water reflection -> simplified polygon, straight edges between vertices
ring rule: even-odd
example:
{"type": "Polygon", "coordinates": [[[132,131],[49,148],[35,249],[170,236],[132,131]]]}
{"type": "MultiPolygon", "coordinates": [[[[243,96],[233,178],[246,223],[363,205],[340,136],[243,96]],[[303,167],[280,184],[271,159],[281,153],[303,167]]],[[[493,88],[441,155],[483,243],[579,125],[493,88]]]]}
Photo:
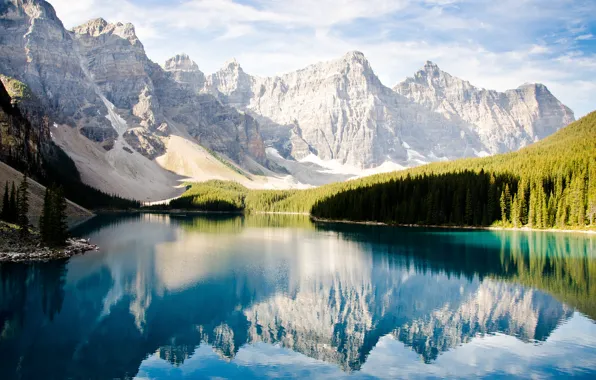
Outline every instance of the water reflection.
{"type": "MultiPolygon", "coordinates": [[[[0,265],[0,364],[0,378],[75,377],[119,378],[136,376],[142,363],[156,357],[180,367],[208,345],[224,360],[234,360],[242,348],[266,350],[273,345],[339,367],[346,373],[362,370],[373,350],[383,350],[389,339],[400,342],[430,366],[444,353],[489,334],[501,333],[530,345],[541,344],[578,311],[595,318],[596,251],[593,237],[558,234],[403,229],[341,225],[313,225],[306,217],[261,215],[246,217],[202,216],[133,215],[98,218],[77,231],[102,247],[102,251],[63,262],[32,265],[0,265]]],[[[219,375],[222,369],[215,365],[203,375],[219,375]]]]}

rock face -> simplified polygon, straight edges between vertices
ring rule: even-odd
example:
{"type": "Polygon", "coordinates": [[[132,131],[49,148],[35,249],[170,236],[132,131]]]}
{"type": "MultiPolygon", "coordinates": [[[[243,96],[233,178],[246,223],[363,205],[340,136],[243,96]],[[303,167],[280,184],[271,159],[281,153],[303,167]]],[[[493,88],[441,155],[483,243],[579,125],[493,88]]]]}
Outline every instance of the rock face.
{"type": "Polygon", "coordinates": [[[253,114],[259,120],[266,141],[275,147],[285,156],[300,160],[311,154],[325,160],[336,160],[340,163],[365,168],[378,166],[387,161],[403,164],[412,164],[425,159],[431,160],[435,156],[449,159],[458,157],[468,146],[478,144],[476,136],[461,120],[447,120],[441,115],[433,113],[384,86],[375,74],[363,54],[359,52],[351,52],[337,60],[320,63],[280,77],[266,78],[253,77],[245,73],[237,62],[233,61],[216,73],[208,77],[205,91],[215,94],[223,102],[253,114]]]}
{"type": "Polygon", "coordinates": [[[5,162],[15,168],[31,174],[41,174],[42,158],[43,153],[47,148],[47,144],[51,139],[48,125],[42,121],[37,124],[37,128],[33,127],[28,119],[21,111],[19,105],[30,103],[28,89],[22,83],[10,78],[4,76],[0,76],[0,161],[5,162]],[[23,90],[25,99],[21,100],[15,94],[14,88],[23,87],[23,90]],[[11,95],[5,87],[5,83],[9,90],[13,89],[11,95]]]}
{"type": "Polygon", "coordinates": [[[458,117],[471,124],[489,154],[493,154],[516,150],[554,133],[560,128],[574,121],[573,112],[554,97],[543,84],[525,84],[513,90],[508,90],[504,93],[475,87],[468,82],[453,76],[439,69],[437,65],[428,61],[414,76],[395,86],[394,90],[421,105],[448,118],[458,117]]]}
{"type": "Polygon", "coordinates": [[[178,54],[165,62],[164,69],[170,73],[172,78],[180,85],[198,94],[202,89],[205,83],[205,75],[200,71],[198,66],[195,62],[191,60],[189,56],[185,54],[178,54]]]}
{"type": "Polygon", "coordinates": [[[129,128],[125,133],[125,139],[132,148],[152,159],[165,153],[165,146],[161,137],[167,137],[174,130],[189,134],[201,144],[242,164],[246,155],[251,155],[258,161],[264,162],[264,148],[260,138],[257,124],[232,108],[222,106],[215,98],[205,94],[199,95],[197,87],[204,76],[187,55],[180,55],[168,61],[164,69],[147,58],[142,44],[136,36],[134,28],[131,24],[110,24],[102,19],[96,19],[73,29],[83,60],[83,65],[107,100],[113,104],[126,121],[129,128]]]}
{"type": "MultiPolygon", "coordinates": [[[[44,1],[22,0],[9,1],[3,0],[3,11],[0,15],[0,73],[18,79],[26,84],[41,102],[47,115],[57,123],[75,126],[85,125],[92,137],[96,128],[110,129],[110,124],[104,116],[107,111],[86,76],[77,53],[76,44],[70,33],[66,31],[50,5],[44,1]]],[[[101,135],[107,138],[114,135],[113,131],[101,134],[97,133],[96,139],[101,135]]]]}

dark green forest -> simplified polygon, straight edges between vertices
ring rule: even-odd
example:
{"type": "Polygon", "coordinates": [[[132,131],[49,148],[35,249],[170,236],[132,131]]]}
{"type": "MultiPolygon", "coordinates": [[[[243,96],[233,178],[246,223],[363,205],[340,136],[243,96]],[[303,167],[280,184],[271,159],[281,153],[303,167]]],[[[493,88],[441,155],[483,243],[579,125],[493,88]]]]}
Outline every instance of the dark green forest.
{"type": "Polygon", "coordinates": [[[238,184],[220,181],[212,181],[192,185],[180,199],[172,202],[171,207],[221,211],[274,212],[288,212],[309,213],[317,218],[360,221],[369,221],[399,224],[488,226],[499,225],[508,227],[557,228],[582,228],[596,225],[596,111],[562,129],[548,138],[515,152],[483,158],[473,158],[430,164],[402,171],[382,174],[306,190],[250,190],[238,184]]]}

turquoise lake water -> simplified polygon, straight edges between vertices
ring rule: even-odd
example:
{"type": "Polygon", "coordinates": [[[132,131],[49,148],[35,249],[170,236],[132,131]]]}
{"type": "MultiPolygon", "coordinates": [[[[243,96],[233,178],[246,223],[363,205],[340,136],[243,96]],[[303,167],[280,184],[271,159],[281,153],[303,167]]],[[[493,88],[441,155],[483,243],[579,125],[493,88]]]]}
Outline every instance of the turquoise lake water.
{"type": "Polygon", "coordinates": [[[148,379],[259,378],[388,378],[542,378],[563,377],[596,378],[596,236],[560,233],[426,229],[313,223],[303,216],[174,216],[145,214],[97,217],[74,232],[101,246],[101,250],[59,262],[31,264],[0,264],[0,379],[97,379],[130,378],[148,379]]]}

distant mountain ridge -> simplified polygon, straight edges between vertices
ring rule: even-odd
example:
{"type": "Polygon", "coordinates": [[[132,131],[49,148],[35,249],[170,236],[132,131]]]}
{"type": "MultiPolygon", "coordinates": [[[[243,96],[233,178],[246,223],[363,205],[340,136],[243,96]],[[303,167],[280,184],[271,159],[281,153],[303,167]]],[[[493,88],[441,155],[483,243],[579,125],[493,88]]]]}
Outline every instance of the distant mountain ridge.
{"type": "Polygon", "coordinates": [[[573,112],[554,97],[543,84],[523,84],[516,89],[499,92],[475,87],[468,82],[453,76],[443,71],[435,64],[428,61],[423,68],[414,75],[394,87],[395,91],[428,108],[447,117],[458,117],[471,124],[490,154],[502,153],[518,149],[547,136],[575,120],[573,112]]]}
{"type": "Polygon", "coordinates": [[[74,160],[85,182],[106,192],[147,200],[169,198],[181,192],[173,187],[185,178],[198,181],[210,179],[234,180],[252,188],[284,188],[323,184],[382,171],[390,171],[434,161],[492,154],[517,149],[552,133],[573,120],[573,114],[542,85],[532,85],[501,93],[479,89],[442,71],[430,63],[416,75],[392,89],[383,85],[362,52],[350,52],[336,60],[320,63],[277,77],[261,78],[247,74],[236,60],[229,61],[216,73],[205,75],[187,54],[178,54],[160,66],[148,58],[132,24],[110,23],[101,18],[92,20],[69,31],[65,29],[51,5],[42,0],[3,0],[0,15],[0,72],[26,84],[40,101],[44,113],[55,127],[52,131],[53,138],[74,160]]]}

